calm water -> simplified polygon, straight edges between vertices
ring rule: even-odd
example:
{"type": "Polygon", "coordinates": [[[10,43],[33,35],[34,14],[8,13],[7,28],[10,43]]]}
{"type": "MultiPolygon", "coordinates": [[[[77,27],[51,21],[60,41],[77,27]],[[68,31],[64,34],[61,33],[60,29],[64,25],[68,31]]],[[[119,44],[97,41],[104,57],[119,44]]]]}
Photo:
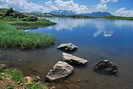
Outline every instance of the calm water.
{"type": "Polygon", "coordinates": [[[47,18],[53,21],[59,23],[55,25],[50,27],[44,28],[35,29],[31,31],[27,30],[27,32],[33,32],[46,33],[54,35],[57,39],[56,43],[55,45],[50,47],[51,48],[44,49],[30,50],[26,51],[10,49],[0,51],[0,62],[6,63],[10,65],[11,66],[19,68],[23,70],[26,75],[36,74],[42,76],[40,77],[44,78],[50,68],[58,61],[62,59],[61,55],[61,51],[57,50],[56,47],[61,43],[67,42],[71,42],[79,46],[79,49],[75,52],[73,54],[87,59],[89,62],[87,66],[85,67],[75,67],[75,69],[73,75],[68,78],[69,79],[62,80],[56,83],[51,83],[48,85],[52,86],[56,86],[56,89],[132,89],[133,87],[133,54],[133,21],[110,20],[100,19],[82,19],[62,18],[47,18]],[[96,62],[97,61],[101,59],[109,59],[111,58],[113,62],[114,62],[120,65],[120,72],[118,76],[118,77],[111,76],[107,75],[103,75],[93,72],[93,67],[96,62]]]}

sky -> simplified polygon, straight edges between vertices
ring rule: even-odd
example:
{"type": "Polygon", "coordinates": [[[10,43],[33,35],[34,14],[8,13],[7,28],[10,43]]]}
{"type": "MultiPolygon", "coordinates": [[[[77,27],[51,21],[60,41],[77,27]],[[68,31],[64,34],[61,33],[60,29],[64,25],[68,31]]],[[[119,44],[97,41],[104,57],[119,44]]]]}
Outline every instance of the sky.
{"type": "Polygon", "coordinates": [[[133,0],[0,0],[0,8],[13,8],[20,11],[25,12],[39,12],[44,13],[56,10],[67,10],[72,11],[78,14],[81,13],[90,13],[99,11],[104,12],[109,12],[113,14],[114,15],[118,16],[122,16],[133,17],[133,0]]]}

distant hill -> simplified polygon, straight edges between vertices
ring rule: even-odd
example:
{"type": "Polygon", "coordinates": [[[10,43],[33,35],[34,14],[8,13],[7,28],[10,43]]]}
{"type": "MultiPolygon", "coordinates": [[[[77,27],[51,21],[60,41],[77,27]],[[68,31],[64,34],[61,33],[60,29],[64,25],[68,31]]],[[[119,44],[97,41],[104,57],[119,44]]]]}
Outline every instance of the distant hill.
{"type": "Polygon", "coordinates": [[[78,14],[74,13],[76,12],[65,10],[55,10],[57,11],[53,11],[49,12],[49,14],[62,15],[75,15],[88,16],[94,16],[98,17],[103,16],[113,16],[111,13],[107,12],[94,12],[90,13],[78,14]]]}
{"type": "Polygon", "coordinates": [[[107,12],[92,12],[92,13],[80,14],[82,16],[94,16],[98,17],[103,16],[113,16],[111,13],[107,12]]]}
{"type": "Polygon", "coordinates": [[[49,12],[51,14],[64,15],[72,15],[77,14],[75,12],[66,10],[57,10],[49,12]]]}

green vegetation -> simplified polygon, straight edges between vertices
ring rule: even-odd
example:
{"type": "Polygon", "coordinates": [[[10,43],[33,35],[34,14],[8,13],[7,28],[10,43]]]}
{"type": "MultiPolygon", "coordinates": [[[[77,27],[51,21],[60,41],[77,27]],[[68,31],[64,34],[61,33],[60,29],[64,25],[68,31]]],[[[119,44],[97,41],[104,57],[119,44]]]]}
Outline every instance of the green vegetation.
{"type": "Polygon", "coordinates": [[[44,34],[34,33],[27,33],[22,30],[18,30],[14,27],[4,22],[0,22],[0,47],[3,48],[23,48],[21,49],[34,48],[45,47],[49,46],[54,43],[54,37],[53,37],[50,35],[45,34],[44,36],[44,34]]]}
{"type": "Polygon", "coordinates": [[[67,15],[55,14],[50,14],[46,13],[44,14],[37,14],[39,15],[35,14],[38,16],[43,17],[64,17],[68,18],[66,17],[73,18],[95,18],[97,17],[87,16],[83,16],[76,14],[78,15],[67,15]]]}
{"type": "Polygon", "coordinates": [[[96,18],[91,16],[87,16],[75,15],[63,15],[59,17],[64,17],[77,18],[96,18]]]}
{"type": "Polygon", "coordinates": [[[29,29],[41,27],[44,27],[56,24],[52,22],[51,22],[48,20],[41,20],[37,21],[34,22],[33,20],[33,22],[29,21],[31,22],[27,21],[10,21],[12,22],[9,21],[8,23],[14,26],[18,29],[29,29]]]}
{"type": "Polygon", "coordinates": [[[11,8],[9,9],[0,9],[0,21],[8,22],[9,24],[13,25],[18,29],[29,29],[33,28],[44,27],[56,24],[56,23],[50,21],[43,18],[41,18],[37,16],[32,14],[22,13],[19,12],[14,10],[11,8]]]}
{"type": "Polygon", "coordinates": [[[115,20],[133,20],[133,17],[126,17],[114,16],[107,16],[103,17],[103,18],[115,20]]]}
{"type": "Polygon", "coordinates": [[[46,85],[41,83],[38,79],[38,81],[34,81],[37,79],[33,76],[31,77],[32,76],[28,76],[24,77],[23,73],[20,71],[16,69],[1,69],[0,72],[0,89],[48,89],[46,85]]]}

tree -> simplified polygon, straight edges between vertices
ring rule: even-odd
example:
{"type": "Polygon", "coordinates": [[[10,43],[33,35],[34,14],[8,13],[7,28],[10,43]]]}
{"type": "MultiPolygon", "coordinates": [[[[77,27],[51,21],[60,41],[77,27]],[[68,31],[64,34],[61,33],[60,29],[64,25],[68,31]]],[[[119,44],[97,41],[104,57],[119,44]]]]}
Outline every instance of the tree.
{"type": "Polygon", "coordinates": [[[8,10],[7,11],[5,15],[6,16],[12,16],[10,15],[14,12],[13,8],[11,8],[8,10]]]}

